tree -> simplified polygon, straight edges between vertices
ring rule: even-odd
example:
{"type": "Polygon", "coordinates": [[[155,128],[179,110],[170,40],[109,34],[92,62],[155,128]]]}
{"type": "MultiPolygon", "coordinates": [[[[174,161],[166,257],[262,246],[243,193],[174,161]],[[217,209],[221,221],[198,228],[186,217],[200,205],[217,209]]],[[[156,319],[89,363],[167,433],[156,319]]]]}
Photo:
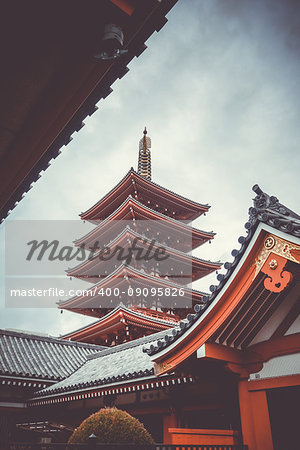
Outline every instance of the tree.
{"type": "Polygon", "coordinates": [[[97,442],[102,443],[126,443],[148,445],[154,444],[154,440],[145,428],[143,424],[126,412],[115,408],[104,408],[93,414],[83,421],[74,431],[69,439],[68,443],[83,443],[88,442],[89,436],[93,433],[97,438],[97,442]]]}

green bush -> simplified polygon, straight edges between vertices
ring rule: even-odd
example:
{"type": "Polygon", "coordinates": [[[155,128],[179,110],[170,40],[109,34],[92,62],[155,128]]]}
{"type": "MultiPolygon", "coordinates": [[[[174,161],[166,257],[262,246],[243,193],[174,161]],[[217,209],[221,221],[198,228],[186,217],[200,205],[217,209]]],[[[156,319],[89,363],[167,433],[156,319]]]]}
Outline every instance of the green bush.
{"type": "Polygon", "coordinates": [[[83,421],[74,431],[69,439],[68,443],[83,443],[88,442],[89,435],[94,434],[97,438],[97,442],[102,443],[128,443],[146,445],[154,444],[154,441],[149,433],[145,428],[142,423],[124,411],[114,408],[104,408],[93,414],[83,421]]]}

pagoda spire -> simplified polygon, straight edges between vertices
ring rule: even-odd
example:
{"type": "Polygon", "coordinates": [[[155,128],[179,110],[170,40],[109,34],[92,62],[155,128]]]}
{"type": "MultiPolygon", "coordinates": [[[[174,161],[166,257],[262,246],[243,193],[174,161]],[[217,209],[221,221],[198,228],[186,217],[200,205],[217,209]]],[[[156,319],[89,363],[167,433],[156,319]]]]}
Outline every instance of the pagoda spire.
{"type": "Polygon", "coordinates": [[[151,144],[151,140],[148,136],[147,138],[147,133],[146,126],[143,132],[144,136],[142,138],[139,142],[139,148],[138,169],[138,174],[145,178],[149,180],[151,180],[151,150],[150,152],[151,144]]]}

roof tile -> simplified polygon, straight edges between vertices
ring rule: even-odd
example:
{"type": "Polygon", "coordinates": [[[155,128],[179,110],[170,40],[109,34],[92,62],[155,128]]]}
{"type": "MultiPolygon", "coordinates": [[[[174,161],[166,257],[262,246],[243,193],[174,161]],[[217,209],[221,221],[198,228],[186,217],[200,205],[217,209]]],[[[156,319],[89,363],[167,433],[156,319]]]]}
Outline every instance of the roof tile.
{"type": "Polygon", "coordinates": [[[56,380],[60,380],[71,374],[83,364],[91,354],[97,353],[105,347],[68,341],[61,339],[34,335],[22,332],[18,332],[6,330],[0,330],[0,375],[10,376],[11,375],[30,378],[39,378],[56,380]]]}

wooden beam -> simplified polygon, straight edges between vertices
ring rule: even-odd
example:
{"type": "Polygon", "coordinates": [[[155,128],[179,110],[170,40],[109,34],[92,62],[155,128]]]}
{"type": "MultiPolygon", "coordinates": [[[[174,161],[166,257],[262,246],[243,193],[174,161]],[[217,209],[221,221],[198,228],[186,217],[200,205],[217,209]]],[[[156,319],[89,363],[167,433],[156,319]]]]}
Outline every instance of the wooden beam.
{"type": "Polygon", "coordinates": [[[228,347],[217,344],[211,343],[204,343],[197,351],[197,358],[207,358],[229,362],[235,364],[243,364],[244,360],[244,356],[242,351],[228,347]]]}
{"type": "Polygon", "coordinates": [[[198,349],[197,354],[197,358],[205,358],[223,361],[226,362],[226,367],[232,372],[237,374],[241,377],[248,378],[249,374],[259,372],[263,366],[260,355],[253,352],[244,352],[240,350],[213,343],[206,343],[198,349]]]}
{"type": "Polygon", "coordinates": [[[285,387],[295,386],[299,386],[300,384],[300,374],[295,374],[297,375],[290,375],[271,378],[263,379],[252,380],[248,382],[248,390],[251,391],[280,388],[285,387]]]}
{"type": "Polygon", "coordinates": [[[289,354],[300,353],[300,333],[284,336],[272,340],[268,340],[252,346],[244,351],[218,344],[212,343],[204,343],[197,351],[197,358],[207,358],[224,361],[231,364],[235,364],[243,366],[248,366],[265,362],[272,358],[289,354]]]}
{"type": "Polygon", "coordinates": [[[285,355],[296,353],[300,353],[300,333],[297,333],[285,336],[274,339],[269,340],[250,346],[246,351],[261,355],[261,361],[267,361],[272,358],[285,355]]]}
{"type": "Polygon", "coordinates": [[[128,15],[131,16],[133,13],[135,9],[131,2],[130,2],[126,0],[110,0],[112,4],[113,3],[114,4],[128,15]]]}

